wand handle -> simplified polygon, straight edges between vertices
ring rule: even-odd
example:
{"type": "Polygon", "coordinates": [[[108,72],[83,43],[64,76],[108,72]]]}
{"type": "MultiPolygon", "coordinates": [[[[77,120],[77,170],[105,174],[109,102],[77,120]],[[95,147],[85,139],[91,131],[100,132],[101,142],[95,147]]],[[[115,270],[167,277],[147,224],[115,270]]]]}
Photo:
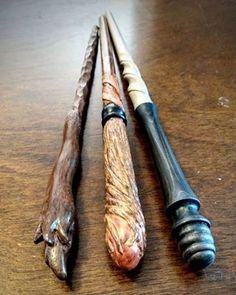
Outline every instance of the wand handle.
{"type": "Polygon", "coordinates": [[[105,124],[103,131],[104,153],[105,190],[105,214],[104,218],[105,224],[105,237],[107,248],[111,257],[118,266],[126,270],[131,270],[136,267],[143,255],[146,244],[145,223],[140,204],[138,193],[128,139],[127,137],[125,124],[122,118],[112,117],[105,124]]]}
{"type": "Polygon", "coordinates": [[[164,191],[166,212],[172,221],[173,225],[173,235],[177,240],[179,248],[182,253],[184,261],[195,270],[202,269],[211,264],[215,259],[215,250],[214,241],[210,229],[210,222],[198,213],[200,207],[200,203],[197,197],[192,190],[187,181],[177,161],[159,121],[156,107],[153,103],[150,97],[145,83],[139,71],[127,49],[117,26],[111,13],[107,12],[106,16],[108,21],[109,28],[112,38],[120,63],[123,67],[123,76],[128,82],[128,91],[134,107],[135,111],[139,118],[147,133],[152,150],[155,162],[160,175],[164,191]]]}
{"type": "Polygon", "coordinates": [[[200,203],[197,197],[192,190],[187,181],[177,161],[159,121],[156,106],[152,103],[145,103],[140,105],[135,111],[142,123],[147,133],[152,150],[156,166],[160,174],[165,195],[165,202],[166,212],[172,221],[173,225],[172,232],[178,243],[178,246],[182,253],[184,261],[193,269],[196,270],[202,269],[211,264],[215,259],[215,247],[213,238],[210,229],[210,223],[206,218],[199,214],[200,203]]]}

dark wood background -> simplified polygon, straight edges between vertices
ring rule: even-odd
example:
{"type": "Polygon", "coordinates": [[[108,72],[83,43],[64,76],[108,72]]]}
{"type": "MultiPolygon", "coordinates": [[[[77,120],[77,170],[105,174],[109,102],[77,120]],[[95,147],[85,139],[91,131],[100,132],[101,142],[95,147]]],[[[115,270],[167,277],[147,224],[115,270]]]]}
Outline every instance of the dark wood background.
{"type": "Polygon", "coordinates": [[[171,1],[130,1],[34,0],[0,0],[0,64],[1,68],[0,91],[0,249],[0,294],[174,294],[236,294],[236,215],[235,211],[236,203],[235,189],[236,185],[236,99],[236,1],[218,1],[171,1]],[[128,133],[142,205],[146,220],[148,246],[143,262],[137,270],[128,274],[114,267],[106,252],[103,221],[104,197],[102,130],[100,122],[101,102],[101,78],[100,55],[98,57],[96,70],[85,129],[82,156],[82,174],[76,199],[79,227],[79,243],[71,284],[66,284],[58,280],[43,261],[43,245],[34,246],[32,240],[44,196],[48,177],[59,150],[65,115],[71,106],[85,49],[92,25],[98,22],[99,15],[108,9],[112,10],[129,48],[143,75],[153,99],[159,106],[161,120],[172,145],[189,181],[202,202],[202,211],[211,221],[218,251],[216,263],[201,274],[193,274],[184,265],[170,233],[170,225],[164,213],[162,193],[145,135],[134,117],[132,106],[127,96],[124,100],[129,122],[128,133]]]}

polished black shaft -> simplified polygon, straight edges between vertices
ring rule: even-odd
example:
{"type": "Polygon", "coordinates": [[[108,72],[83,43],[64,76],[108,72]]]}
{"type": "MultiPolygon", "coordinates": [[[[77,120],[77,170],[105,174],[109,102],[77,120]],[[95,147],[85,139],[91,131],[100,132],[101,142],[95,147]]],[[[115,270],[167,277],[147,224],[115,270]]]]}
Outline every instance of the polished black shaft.
{"type": "Polygon", "coordinates": [[[199,214],[200,203],[197,197],[192,190],[185,177],[168,142],[159,120],[156,106],[152,103],[144,103],[139,105],[135,112],[145,128],[147,133],[152,150],[156,166],[159,172],[164,192],[166,212],[173,224],[172,232],[178,243],[178,246],[182,253],[184,261],[194,270],[200,270],[213,263],[215,259],[215,251],[216,253],[214,242],[210,229],[210,223],[206,218],[199,214]]]}

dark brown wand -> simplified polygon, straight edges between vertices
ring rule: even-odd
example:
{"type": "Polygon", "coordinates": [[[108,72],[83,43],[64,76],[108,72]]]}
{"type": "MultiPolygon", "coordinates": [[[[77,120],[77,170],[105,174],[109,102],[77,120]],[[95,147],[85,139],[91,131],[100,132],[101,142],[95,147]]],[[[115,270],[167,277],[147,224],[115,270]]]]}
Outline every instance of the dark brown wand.
{"type": "Polygon", "coordinates": [[[98,36],[98,28],[94,26],[89,40],[75,96],[73,107],[66,116],[63,134],[63,140],[60,152],[51,174],[49,180],[46,192],[46,198],[44,202],[38,226],[35,233],[34,240],[35,244],[45,240],[45,261],[51,268],[59,279],[65,280],[67,277],[67,261],[72,245],[75,227],[75,212],[74,199],[72,191],[73,180],[79,163],[81,151],[81,144],[83,129],[83,124],[86,116],[88,103],[89,94],[95,66],[97,52],[98,36]]]}
{"type": "Polygon", "coordinates": [[[136,267],[143,255],[146,244],[145,223],[138,195],[130,150],[126,132],[126,118],[119,92],[119,87],[116,78],[112,47],[105,18],[102,16],[99,21],[100,25],[101,56],[102,58],[102,70],[103,74],[102,81],[103,86],[102,90],[103,108],[102,117],[104,149],[105,195],[105,239],[108,250],[114,262],[123,269],[127,270],[131,270],[136,267]]]}

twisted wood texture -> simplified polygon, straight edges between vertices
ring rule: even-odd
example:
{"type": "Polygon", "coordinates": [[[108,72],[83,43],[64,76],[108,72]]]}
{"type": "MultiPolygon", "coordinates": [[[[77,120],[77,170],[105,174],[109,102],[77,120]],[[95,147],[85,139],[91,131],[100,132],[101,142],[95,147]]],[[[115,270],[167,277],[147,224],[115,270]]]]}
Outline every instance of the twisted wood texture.
{"type": "Polygon", "coordinates": [[[146,246],[145,223],[138,195],[131,155],[124,122],[118,118],[112,118],[105,124],[103,133],[104,143],[104,158],[105,180],[105,219],[106,233],[105,233],[107,248],[112,258],[118,266],[126,270],[130,270],[136,267],[144,253],[144,250],[146,246]]]}
{"type": "Polygon", "coordinates": [[[105,73],[102,78],[102,87],[103,85],[102,96],[103,104],[106,105],[112,103],[116,104],[117,105],[124,110],[123,104],[121,98],[120,99],[119,88],[118,83],[115,76],[110,74],[105,73]]]}
{"type": "Polygon", "coordinates": [[[67,115],[65,120],[62,145],[60,152],[49,179],[46,194],[46,198],[44,202],[38,226],[35,233],[34,242],[37,243],[41,241],[45,241],[45,260],[59,278],[62,279],[67,279],[67,260],[72,246],[75,223],[75,213],[74,200],[72,190],[72,184],[79,162],[81,151],[81,145],[83,125],[87,110],[88,99],[95,63],[97,50],[98,36],[98,28],[94,27],[91,34],[87,48],[84,60],[72,110],[67,115]]]}
{"type": "MultiPolygon", "coordinates": [[[[131,154],[127,136],[125,123],[119,118],[111,118],[105,125],[103,130],[104,150],[105,189],[105,239],[109,253],[116,264],[123,269],[127,270],[131,270],[137,266],[144,253],[146,245],[145,223],[138,195],[138,191],[135,178],[131,154]]],[[[113,75],[109,78],[107,74],[103,80],[103,99],[104,105],[111,103],[119,102],[119,106],[123,108],[122,100],[120,98],[118,83],[113,75]]]]}

